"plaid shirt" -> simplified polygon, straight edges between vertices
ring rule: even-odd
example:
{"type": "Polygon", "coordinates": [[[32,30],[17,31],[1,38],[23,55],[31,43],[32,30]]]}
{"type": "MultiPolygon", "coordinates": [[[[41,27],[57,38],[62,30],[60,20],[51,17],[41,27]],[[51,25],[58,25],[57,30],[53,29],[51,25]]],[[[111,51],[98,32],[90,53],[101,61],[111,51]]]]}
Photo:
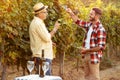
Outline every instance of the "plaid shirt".
{"type": "MultiPolygon", "coordinates": [[[[106,49],[105,48],[106,38],[106,33],[104,28],[100,22],[98,22],[94,25],[93,30],[91,34],[90,41],[90,48],[98,47],[98,46],[102,49],[99,51],[90,53],[91,63],[95,64],[96,63],[100,62],[102,55],[102,50],[106,49]]],[[[93,23],[83,21],[81,20],[77,20],[76,23],[77,24],[86,30],[85,39],[84,37],[83,47],[85,47],[86,42],[85,41],[87,37],[87,32],[88,32],[90,27],[92,24],[93,23]]],[[[84,56],[83,57],[84,59],[84,56]]]]}

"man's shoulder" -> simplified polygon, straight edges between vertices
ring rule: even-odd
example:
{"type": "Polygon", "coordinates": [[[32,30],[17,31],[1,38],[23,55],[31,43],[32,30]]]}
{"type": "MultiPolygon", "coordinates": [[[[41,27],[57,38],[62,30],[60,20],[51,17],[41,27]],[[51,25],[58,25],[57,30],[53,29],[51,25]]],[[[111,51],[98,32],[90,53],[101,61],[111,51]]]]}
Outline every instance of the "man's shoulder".
{"type": "Polygon", "coordinates": [[[33,19],[30,24],[30,26],[34,27],[39,26],[41,26],[42,22],[40,20],[34,19],[33,19]]]}
{"type": "Polygon", "coordinates": [[[34,18],[31,23],[35,24],[39,24],[43,22],[38,19],[34,18]]]}
{"type": "Polygon", "coordinates": [[[105,29],[101,23],[100,22],[98,29],[101,30],[105,31],[105,29]]]}

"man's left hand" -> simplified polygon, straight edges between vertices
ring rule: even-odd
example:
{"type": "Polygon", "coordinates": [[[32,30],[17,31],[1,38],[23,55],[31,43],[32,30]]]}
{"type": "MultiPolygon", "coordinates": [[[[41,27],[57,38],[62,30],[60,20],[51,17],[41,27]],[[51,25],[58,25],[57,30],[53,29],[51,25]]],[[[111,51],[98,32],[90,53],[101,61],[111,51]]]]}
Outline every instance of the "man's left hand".
{"type": "Polygon", "coordinates": [[[81,48],[80,53],[85,54],[86,54],[87,50],[86,48],[81,48]]]}

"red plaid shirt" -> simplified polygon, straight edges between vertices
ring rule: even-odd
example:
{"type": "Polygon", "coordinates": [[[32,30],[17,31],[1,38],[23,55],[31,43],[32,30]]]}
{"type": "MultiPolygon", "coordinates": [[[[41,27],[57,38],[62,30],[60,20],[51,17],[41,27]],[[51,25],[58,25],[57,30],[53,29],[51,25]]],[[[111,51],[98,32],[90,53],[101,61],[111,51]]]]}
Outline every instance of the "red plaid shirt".
{"type": "MultiPolygon", "coordinates": [[[[106,33],[104,28],[100,22],[98,22],[94,25],[93,30],[91,34],[90,41],[90,48],[98,47],[98,46],[102,49],[100,51],[96,52],[92,52],[90,55],[91,59],[91,63],[95,64],[96,63],[100,62],[102,55],[102,50],[106,49],[105,48],[106,40],[106,33]]],[[[85,47],[86,42],[85,41],[87,37],[87,32],[88,32],[90,27],[92,24],[93,23],[83,21],[81,20],[77,20],[76,23],[77,24],[86,30],[85,39],[84,37],[83,47],[85,47]]]]}

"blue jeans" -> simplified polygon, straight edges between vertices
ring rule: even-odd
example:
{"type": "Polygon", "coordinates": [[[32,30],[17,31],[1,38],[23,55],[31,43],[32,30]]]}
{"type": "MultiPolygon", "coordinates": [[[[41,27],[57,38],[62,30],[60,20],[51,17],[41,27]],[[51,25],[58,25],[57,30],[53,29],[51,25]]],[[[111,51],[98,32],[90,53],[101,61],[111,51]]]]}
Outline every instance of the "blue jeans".
{"type": "MultiPolygon", "coordinates": [[[[36,74],[39,74],[39,67],[40,59],[41,58],[37,57],[32,58],[34,59],[36,63],[35,68],[36,66],[36,74]]],[[[46,62],[50,63],[49,64],[49,69],[46,73],[46,75],[51,75],[52,74],[51,69],[52,71],[52,60],[50,59],[46,59],[46,62]]]]}

